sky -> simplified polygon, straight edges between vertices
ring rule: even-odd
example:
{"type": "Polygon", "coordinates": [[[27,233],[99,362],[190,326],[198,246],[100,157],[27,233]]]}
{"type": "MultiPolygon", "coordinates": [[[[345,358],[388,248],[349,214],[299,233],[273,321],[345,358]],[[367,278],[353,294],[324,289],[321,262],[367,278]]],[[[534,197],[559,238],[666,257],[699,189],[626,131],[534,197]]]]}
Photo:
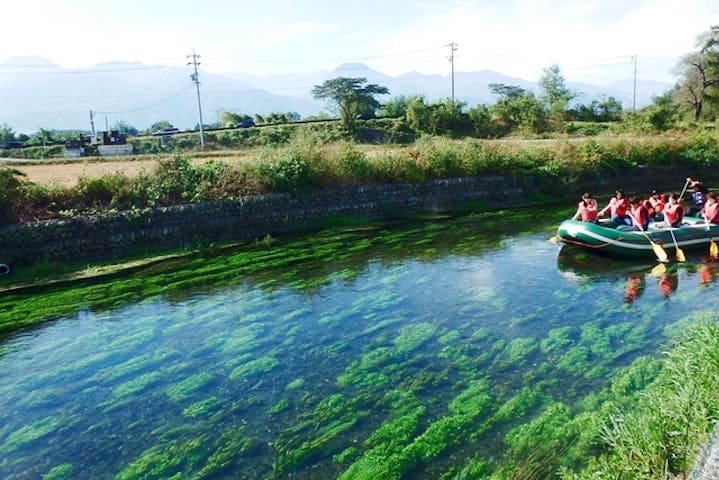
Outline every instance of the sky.
{"type": "Polygon", "coordinates": [[[456,44],[454,64],[457,72],[489,70],[535,82],[545,68],[557,64],[566,80],[603,84],[632,77],[635,59],[639,79],[674,83],[676,76],[675,68],[681,56],[695,49],[696,36],[719,23],[719,0],[438,0],[367,0],[357,1],[303,0],[101,0],[9,0],[3,3],[3,26],[0,30],[0,63],[30,55],[41,56],[64,68],[83,68],[115,61],[138,61],[148,65],[185,65],[193,50],[200,55],[201,69],[214,73],[288,74],[332,70],[342,63],[361,62],[378,71],[394,76],[416,71],[426,74],[449,75],[451,43],[456,44]]]}

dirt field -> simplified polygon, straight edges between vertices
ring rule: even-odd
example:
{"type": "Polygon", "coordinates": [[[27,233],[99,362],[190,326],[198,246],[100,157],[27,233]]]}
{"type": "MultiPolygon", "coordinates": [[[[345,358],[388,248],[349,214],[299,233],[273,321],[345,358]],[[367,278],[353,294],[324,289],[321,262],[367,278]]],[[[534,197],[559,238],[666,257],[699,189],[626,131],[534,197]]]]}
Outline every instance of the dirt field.
{"type": "Polygon", "coordinates": [[[156,166],[156,160],[139,160],[138,161],[116,162],[97,162],[62,164],[34,165],[12,166],[16,169],[26,174],[26,180],[37,184],[70,187],[76,185],[79,177],[95,178],[107,174],[119,172],[129,177],[135,176],[144,170],[149,172],[156,166]]]}
{"type": "MultiPolygon", "coordinates": [[[[83,177],[94,178],[118,172],[130,177],[136,176],[142,172],[151,172],[157,164],[157,157],[149,156],[145,159],[98,161],[90,159],[86,161],[78,161],[67,163],[30,164],[26,165],[14,163],[13,159],[0,159],[0,168],[7,162],[13,162],[7,165],[24,173],[28,181],[43,185],[65,187],[72,187],[76,185],[78,178],[83,177]]],[[[229,163],[246,161],[249,155],[233,154],[225,156],[211,155],[212,159],[229,163]]],[[[201,157],[191,160],[198,163],[204,162],[210,159],[201,157]]]]}

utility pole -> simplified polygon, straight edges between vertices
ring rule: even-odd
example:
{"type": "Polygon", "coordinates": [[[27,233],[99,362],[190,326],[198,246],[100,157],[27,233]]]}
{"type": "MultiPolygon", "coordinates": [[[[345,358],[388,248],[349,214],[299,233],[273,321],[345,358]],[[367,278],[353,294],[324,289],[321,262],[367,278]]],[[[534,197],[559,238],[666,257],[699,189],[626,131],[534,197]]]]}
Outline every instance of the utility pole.
{"type": "Polygon", "coordinates": [[[636,96],[637,74],[637,55],[633,55],[630,57],[633,62],[634,66],[633,71],[633,96],[632,111],[636,111],[636,96]]]}
{"type": "Polygon", "coordinates": [[[91,144],[93,145],[97,144],[97,139],[94,121],[93,112],[91,109],[89,113],[90,113],[91,133],[91,144]]]}
{"type": "Polygon", "coordinates": [[[197,60],[201,57],[195,53],[193,48],[193,54],[186,56],[193,60],[187,64],[194,66],[194,72],[191,76],[191,81],[195,84],[196,88],[199,119],[200,133],[200,140],[201,146],[203,149],[205,144],[204,139],[204,127],[203,123],[199,84],[200,85],[198,72],[197,68],[200,64],[197,60]]]}
{"type": "Polygon", "coordinates": [[[449,43],[451,44],[445,45],[450,47],[450,55],[449,59],[451,66],[451,97],[453,103],[455,99],[455,90],[454,67],[454,60],[455,56],[454,53],[457,49],[457,44],[453,42],[449,43]]]}

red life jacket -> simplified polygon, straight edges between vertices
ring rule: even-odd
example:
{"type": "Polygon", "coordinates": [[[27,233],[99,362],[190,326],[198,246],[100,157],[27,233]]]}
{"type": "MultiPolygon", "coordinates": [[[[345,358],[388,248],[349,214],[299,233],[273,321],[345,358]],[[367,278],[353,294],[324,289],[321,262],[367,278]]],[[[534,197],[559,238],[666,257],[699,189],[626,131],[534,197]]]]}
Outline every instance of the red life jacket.
{"type": "Polygon", "coordinates": [[[595,221],[598,217],[598,212],[597,207],[596,200],[590,199],[586,204],[584,200],[580,201],[578,205],[582,221],[595,221]]]}
{"type": "Polygon", "coordinates": [[[620,217],[625,216],[629,207],[629,203],[627,198],[618,199],[614,196],[610,202],[610,211],[612,215],[616,215],[620,217]]]}
{"type": "Polygon", "coordinates": [[[631,215],[637,224],[638,224],[643,228],[641,229],[645,229],[650,220],[649,214],[647,209],[644,205],[640,204],[632,208],[631,215]]]}
{"type": "Polygon", "coordinates": [[[664,215],[665,219],[668,224],[674,225],[683,220],[684,212],[684,208],[678,203],[673,205],[667,204],[664,209],[664,215]]]}
{"type": "Polygon", "coordinates": [[[704,216],[707,220],[707,221],[711,223],[715,223],[719,222],[719,202],[715,202],[711,204],[705,204],[704,211],[704,216]]]}

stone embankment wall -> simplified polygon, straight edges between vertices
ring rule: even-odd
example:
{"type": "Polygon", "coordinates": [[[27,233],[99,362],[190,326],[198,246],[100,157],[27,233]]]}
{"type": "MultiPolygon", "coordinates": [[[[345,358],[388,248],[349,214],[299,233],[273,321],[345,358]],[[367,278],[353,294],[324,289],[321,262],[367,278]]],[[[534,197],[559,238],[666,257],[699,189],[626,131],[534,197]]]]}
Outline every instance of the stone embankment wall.
{"type": "Polygon", "coordinates": [[[427,181],[419,184],[388,184],[301,193],[254,196],[231,202],[210,202],[154,209],[147,212],[131,212],[29,223],[0,228],[0,264],[15,266],[42,260],[78,260],[116,257],[134,248],[180,245],[221,240],[249,240],[313,227],[320,219],[335,215],[358,216],[380,219],[397,218],[415,213],[449,211],[466,202],[481,202],[490,206],[517,203],[524,200],[527,193],[536,189],[529,179],[496,176],[427,181]]]}

